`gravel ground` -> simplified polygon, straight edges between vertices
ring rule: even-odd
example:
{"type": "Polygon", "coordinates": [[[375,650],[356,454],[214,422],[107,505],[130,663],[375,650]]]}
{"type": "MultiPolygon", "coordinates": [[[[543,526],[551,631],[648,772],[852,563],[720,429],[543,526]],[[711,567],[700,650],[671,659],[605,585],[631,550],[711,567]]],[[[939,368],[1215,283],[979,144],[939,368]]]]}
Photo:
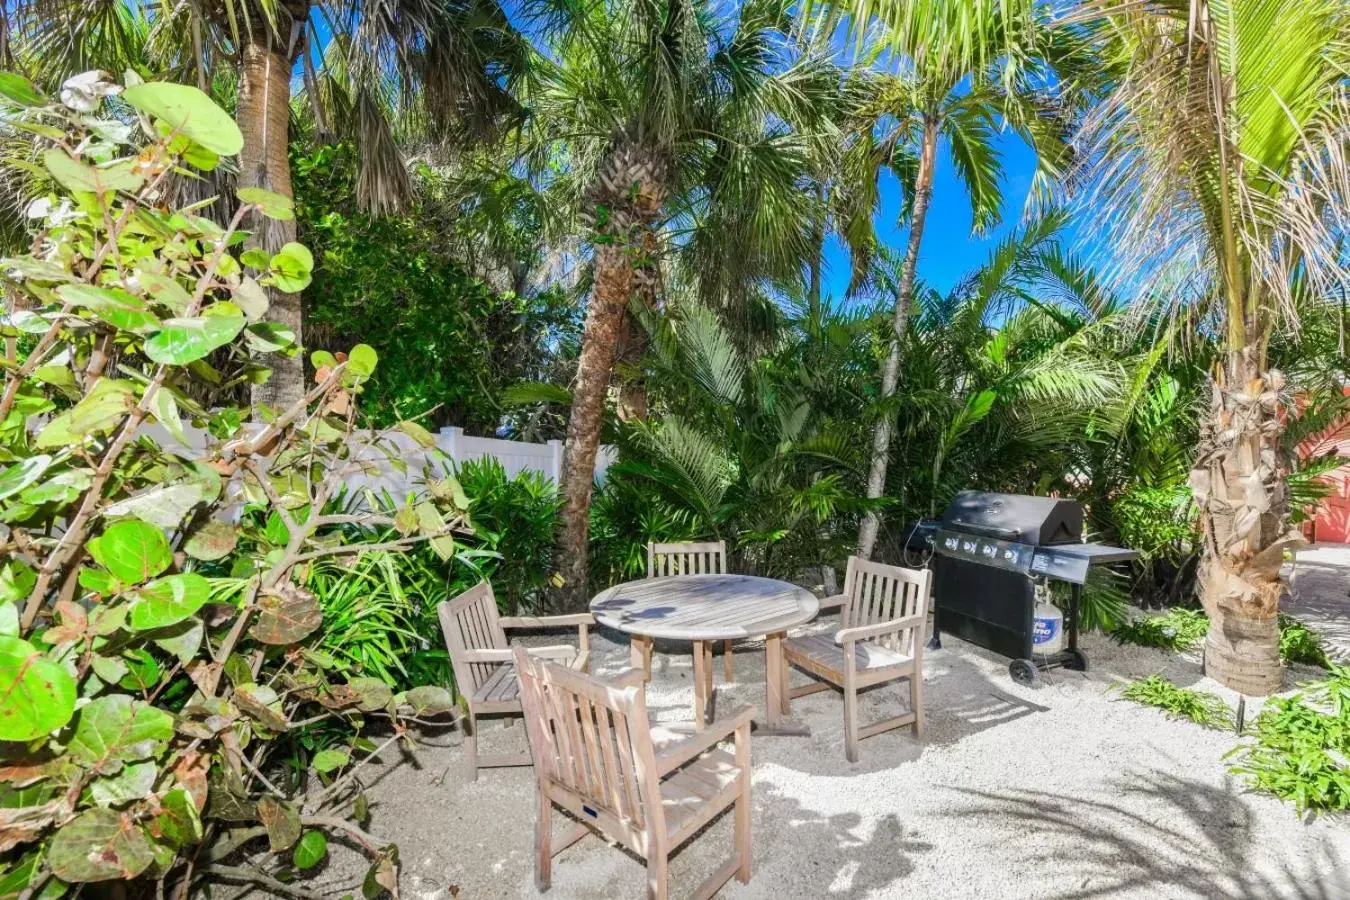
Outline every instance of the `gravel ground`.
{"type": "MultiPolygon", "coordinates": [[[[1053,671],[1038,688],[1019,687],[1007,676],[1006,661],[950,637],[924,660],[929,734],[921,745],[907,729],[864,740],[858,765],[843,760],[841,700],[830,692],[793,701],[793,714],[811,725],[812,736],[753,738],[753,877],[749,885],[729,884],[722,898],[1193,898],[1350,897],[1350,837],[1344,817],[1303,821],[1276,799],[1248,792],[1226,772],[1225,754],[1237,740],[1119,699],[1111,688],[1116,680],[1162,672],[1174,681],[1237,698],[1199,674],[1198,660],[1086,637],[1091,672],[1053,671]]],[[[529,769],[484,770],[476,783],[467,783],[460,737],[453,730],[433,736],[411,764],[387,768],[372,789],[372,831],[400,844],[405,897],[419,899],[532,897],[533,772],[529,769]]],[[[633,898],[644,896],[645,870],[640,860],[589,836],[555,858],[552,897],[633,898]]],[[[672,897],[685,896],[731,851],[730,814],[713,823],[671,858],[672,897]]],[[[660,645],[647,701],[659,721],[683,721],[691,716],[691,669],[688,656],[662,654],[660,645]]],[[[736,654],[737,683],[718,687],[718,708],[763,703],[763,653],[749,643],[736,654]]],[[[361,871],[355,854],[337,853],[313,888],[336,894],[361,871]]],[[[866,722],[903,705],[902,687],[888,686],[865,694],[859,704],[866,722]]],[[[594,642],[601,674],[627,665],[623,637],[601,633],[594,642]]],[[[524,728],[487,725],[483,748],[524,747],[524,728]]]]}

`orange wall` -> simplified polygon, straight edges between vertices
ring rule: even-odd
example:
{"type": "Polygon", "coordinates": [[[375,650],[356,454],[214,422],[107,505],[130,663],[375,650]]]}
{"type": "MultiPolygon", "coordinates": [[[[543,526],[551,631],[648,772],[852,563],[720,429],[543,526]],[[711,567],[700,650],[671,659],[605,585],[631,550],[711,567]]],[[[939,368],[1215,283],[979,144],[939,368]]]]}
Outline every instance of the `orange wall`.
{"type": "MultiPolygon", "coordinates": [[[[1350,463],[1325,476],[1334,483],[1334,490],[1325,498],[1315,519],[1305,525],[1305,532],[1309,539],[1322,542],[1350,543],[1350,463]]],[[[1306,440],[1300,448],[1301,457],[1321,455],[1336,449],[1341,456],[1350,457],[1350,420],[1314,439],[1306,440]]],[[[1350,386],[1346,386],[1346,394],[1350,396],[1350,386]]]]}

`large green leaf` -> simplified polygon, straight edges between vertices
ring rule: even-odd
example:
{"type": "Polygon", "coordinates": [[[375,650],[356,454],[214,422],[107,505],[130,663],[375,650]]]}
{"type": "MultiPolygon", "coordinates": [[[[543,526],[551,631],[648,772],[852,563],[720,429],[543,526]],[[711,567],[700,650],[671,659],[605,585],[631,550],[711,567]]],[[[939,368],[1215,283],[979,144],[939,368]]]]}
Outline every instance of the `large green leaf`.
{"type": "Polygon", "coordinates": [[[65,881],[80,883],[132,879],[144,871],[154,862],[154,854],[150,843],[132,815],[108,809],[97,808],[85,811],[56,832],[49,847],[48,862],[56,876],[65,881]]]}
{"type": "Polygon", "coordinates": [[[274,853],[288,849],[299,840],[302,828],[301,820],[298,812],[293,805],[280,801],[269,795],[264,795],[258,802],[258,810],[259,816],[267,832],[270,848],[274,853]]]}
{"type": "Polygon", "coordinates": [[[135,160],[124,160],[101,166],[91,166],[72,158],[65,150],[54,148],[46,151],[43,157],[44,165],[56,180],[70,191],[100,194],[117,191],[136,191],[145,179],[135,172],[135,160]]]}
{"type": "Polygon", "coordinates": [[[46,657],[33,645],[16,637],[0,637],[0,741],[27,741],[32,740],[66,724],[73,715],[76,696],[76,683],[64,667],[46,657]]]}
{"type": "Polygon", "coordinates": [[[202,315],[194,318],[177,318],[164,320],[162,329],[145,342],[145,354],[156,362],[172,365],[183,365],[203,358],[216,349],[227,344],[237,336],[246,323],[243,316],[202,315]]]}
{"type": "Polygon", "coordinates": [[[123,766],[116,774],[95,779],[89,787],[91,797],[95,803],[101,806],[118,806],[134,800],[143,799],[149,796],[153,789],[158,773],[158,765],[153,762],[142,762],[123,766]]]}
{"type": "Polygon", "coordinates": [[[71,756],[97,771],[113,771],[119,763],[137,761],[157,756],[174,734],[174,719],[169,713],[120,693],[97,698],[80,709],[74,733],[68,746],[71,756]]]}
{"type": "Polygon", "coordinates": [[[272,258],[270,265],[270,274],[278,289],[287,293],[296,293],[308,286],[311,280],[314,263],[311,252],[304,246],[298,243],[292,242],[284,245],[272,258]]]}
{"type": "Polygon", "coordinates": [[[141,521],[131,520],[113,523],[99,536],[88,541],[86,546],[91,556],[124,584],[131,585],[139,584],[163,572],[173,560],[167,541],[159,528],[141,521]]]}
{"type": "Polygon", "coordinates": [[[246,187],[238,190],[237,195],[242,202],[257,205],[264,216],[277,220],[290,220],[294,218],[294,205],[292,199],[281,194],[257,187],[246,187]]]}
{"type": "Polygon", "coordinates": [[[295,847],[293,854],[293,862],[297,868],[303,870],[311,868],[319,864],[327,854],[327,841],[323,832],[318,830],[309,830],[304,833],[295,847]]]}
{"type": "Polygon", "coordinates": [[[212,519],[191,533],[184,546],[185,553],[199,560],[212,561],[224,558],[234,549],[237,541],[237,529],[225,521],[212,519]]]}
{"type": "Polygon", "coordinates": [[[202,91],[192,86],[163,82],[149,82],[127,88],[122,95],[127,102],[141,111],[157,118],[202,146],[220,155],[235,155],[243,147],[243,137],[236,123],[202,91]]]}
{"type": "Polygon", "coordinates": [[[86,396],[70,410],[57,416],[42,429],[35,443],[42,450],[80,443],[82,438],[110,430],[119,424],[137,404],[135,385],[127,381],[105,377],[100,379],[86,396]]]}
{"type": "Polygon", "coordinates": [[[0,96],[20,106],[29,107],[46,105],[48,101],[35,87],[29,80],[20,75],[10,72],[0,72],[0,96]]]}
{"type": "Polygon", "coordinates": [[[258,600],[258,616],[250,631],[256,639],[265,644],[282,645],[290,644],[300,640],[312,632],[322,624],[323,616],[322,608],[313,594],[297,588],[288,588],[265,594],[258,600]]]}
{"type": "Polygon", "coordinates": [[[38,455],[20,461],[0,471],[0,499],[10,496],[25,488],[37,480],[51,463],[53,457],[46,455],[38,455]]]}
{"type": "Polygon", "coordinates": [[[142,631],[165,627],[180,622],[196,613],[210,598],[210,584],[204,577],[196,573],[183,573],[164,577],[151,582],[138,591],[130,609],[129,623],[134,630],[142,631]]]}
{"type": "Polygon", "coordinates": [[[166,793],[161,801],[161,812],[155,819],[152,827],[153,833],[171,846],[180,848],[195,843],[202,838],[202,824],[196,807],[187,789],[177,788],[166,793]]]}
{"type": "Polygon", "coordinates": [[[204,499],[203,485],[199,481],[184,480],[154,487],[112,504],[106,509],[106,514],[112,516],[133,516],[150,524],[165,528],[176,528],[187,514],[204,499]]]}

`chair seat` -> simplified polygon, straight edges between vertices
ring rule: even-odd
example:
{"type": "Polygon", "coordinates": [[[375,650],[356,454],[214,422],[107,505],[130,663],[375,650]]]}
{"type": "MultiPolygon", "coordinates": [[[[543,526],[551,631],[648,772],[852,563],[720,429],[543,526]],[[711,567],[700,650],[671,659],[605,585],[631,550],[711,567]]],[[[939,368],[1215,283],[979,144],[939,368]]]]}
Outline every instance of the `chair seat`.
{"type": "MultiPolygon", "coordinates": [[[[789,660],[803,664],[816,671],[825,670],[843,675],[845,661],[844,648],[834,642],[832,635],[823,633],[789,639],[784,642],[784,651],[789,660]]],[[[855,667],[859,671],[899,668],[913,665],[913,657],[900,654],[870,641],[858,641],[853,644],[855,667]]]]}
{"type": "Polygon", "coordinates": [[[516,676],[514,664],[504,663],[497,666],[471,697],[471,704],[480,711],[487,712],[515,711],[521,709],[519,680],[516,676]]]}
{"type": "Polygon", "coordinates": [[[662,807],[672,845],[676,845],[703,825],[730,803],[738,791],[737,782],[740,772],[731,753],[721,749],[715,749],[689,763],[666,777],[661,783],[662,807]]]}

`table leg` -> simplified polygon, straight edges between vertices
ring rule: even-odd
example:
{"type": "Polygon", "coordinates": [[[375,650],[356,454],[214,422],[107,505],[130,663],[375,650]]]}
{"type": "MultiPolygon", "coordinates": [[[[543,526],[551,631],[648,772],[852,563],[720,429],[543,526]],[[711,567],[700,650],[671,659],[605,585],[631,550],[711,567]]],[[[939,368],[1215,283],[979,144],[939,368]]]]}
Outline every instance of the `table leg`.
{"type": "Polygon", "coordinates": [[[639,669],[644,672],[644,682],[649,682],[651,678],[651,657],[652,639],[638,635],[630,635],[630,668],[639,669]]]}
{"type": "Polygon", "coordinates": [[[766,708],[764,718],[755,722],[756,734],[807,736],[811,733],[808,726],[788,718],[787,666],[783,653],[784,632],[766,635],[766,708]]]}
{"type": "Polygon", "coordinates": [[[708,723],[706,718],[710,676],[709,665],[709,645],[702,641],[693,641],[694,687],[694,701],[693,706],[695,726],[701,729],[708,723]]]}

